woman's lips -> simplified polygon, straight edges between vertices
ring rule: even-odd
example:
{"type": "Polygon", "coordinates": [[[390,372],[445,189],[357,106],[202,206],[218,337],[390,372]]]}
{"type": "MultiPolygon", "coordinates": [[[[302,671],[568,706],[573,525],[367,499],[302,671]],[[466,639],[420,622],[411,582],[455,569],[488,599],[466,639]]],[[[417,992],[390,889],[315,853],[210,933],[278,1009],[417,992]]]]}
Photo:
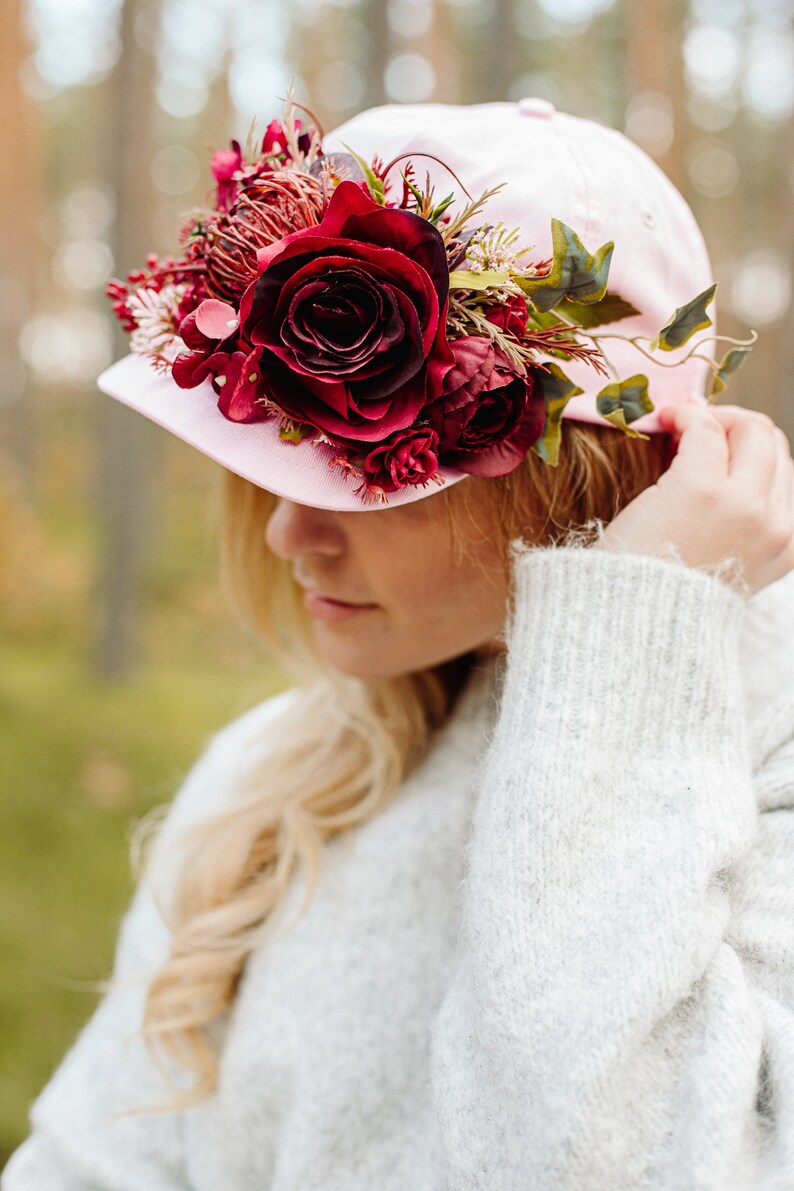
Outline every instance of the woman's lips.
{"type": "Polygon", "coordinates": [[[354,604],[336,600],[314,591],[305,591],[304,596],[304,605],[309,613],[319,619],[327,621],[338,621],[376,608],[377,604],[354,604]]]}

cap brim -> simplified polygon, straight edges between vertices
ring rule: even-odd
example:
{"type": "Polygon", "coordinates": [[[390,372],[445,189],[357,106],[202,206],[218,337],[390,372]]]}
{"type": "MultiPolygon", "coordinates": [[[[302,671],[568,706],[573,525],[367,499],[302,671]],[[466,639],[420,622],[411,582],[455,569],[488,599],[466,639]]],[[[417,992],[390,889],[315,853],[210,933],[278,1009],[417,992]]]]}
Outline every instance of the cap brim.
{"type": "MultiPolygon", "coordinates": [[[[131,353],[105,370],[96,381],[99,389],[149,418],[229,470],[282,497],[298,503],[339,511],[364,511],[395,507],[438,493],[442,487],[431,481],[426,486],[412,485],[387,494],[386,506],[354,491],[361,482],[338,466],[332,466],[333,453],[326,444],[294,443],[280,439],[275,419],[251,423],[236,423],[226,418],[217,407],[217,396],[208,380],[192,390],[180,389],[168,373],[159,373],[145,358],[131,353]]],[[[440,466],[437,474],[444,480],[444,488],[465,478],[467,473],[440,466]]]]}

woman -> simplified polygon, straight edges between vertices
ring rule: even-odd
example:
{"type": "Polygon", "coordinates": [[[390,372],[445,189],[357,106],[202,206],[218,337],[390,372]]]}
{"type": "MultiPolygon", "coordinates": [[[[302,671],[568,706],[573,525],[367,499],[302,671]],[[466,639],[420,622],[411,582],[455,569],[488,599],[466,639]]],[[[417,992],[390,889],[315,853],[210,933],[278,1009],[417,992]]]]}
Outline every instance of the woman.
{"type": "MultiPolygon", "coordinates": [[[[422,277],[434,240],[412,220],[385,219],[337,183],[299,233],[260,241],[252,279],[235,294],[234,219],[254,184],[273,192],[236,147],[214,163],[221,216],[215,245],[199,259],[216,288],[173,300],[195,304],[180,320],[182,349],[169,377],[103,384],[228,467],[223,549],[230,594],[296,676],[296,685],[218,731],[183,783],[155,844],[120,937],[112,987],[33,1109],[31,1135],[7,1167],[2,1189],[749,1189],[790,1187],[794,1179],[794,465],[783,433],[767,417],[734,406],[713,407],[694,395],[690,370],[662,373],[646,347],[655,409],[619,380],[590,416],[570,385],[527,355],[524,374],[505,356],[469,367],[481,345],[456,334],[451,318],[490,318],[525,348],[555,324],[553,348],[569,373],[587,368],[587,313],[577,312],[576,343],[560,348],[565,301],[606,302],[605,255],[563,246],[558,223],[548,267],[521,271],[491,246],[482,289],[449,241],[451,297],[444,325],[422,277]],[[371,418],[385,392],[377,362],[409,370],[371,418]],[[416,425],[398,402],[410,403],[418,375],[426,398],[416,425]],[[422,339],[423,355],[407,364],[395,346],[422,339]],[[570,420],[559,443],[554,428],[556,395],[570,420]],[[299,441],[267,439],[274,416],[299,441]],[[529,429],[536,383],[543,390],[543,417],[529,429]],[[421,326],[406,337],[393,328],[414,310],[421,326]],[[270,420],[256,420],[254,402],[265,393],[270,420]],[[529,299],[517,325],[515,288],[529,299]]],[[[426,110],[447,164],[457,151],[447,118],[505,169],[497,140],[544,137],[545,195],[585,136],[596,158],[622,153],[636,210],[618,216],[657,247],[643,271],[615,249],[616,290],[635,348],[658,289],[705,278],[701,240],[676,192],[618,134],[529,105],[426,110]],[[659,237],[678,218],[687,235],[682,282],[659,237]]],[[[343,146],[354,132],[385,141],[395,126],[418,112],[380,108],[334,134],[343,146]]],[[[288,120],[262,149],[312,164],[288,120]]],[[[586,170],[569,199],[596,203],[600,174],[586,170]]],[[[690,340],[707,322],[681,317],[667,325],[690,340]]],[[[363,177],[373,202],[385,169],[363,177]]]]}

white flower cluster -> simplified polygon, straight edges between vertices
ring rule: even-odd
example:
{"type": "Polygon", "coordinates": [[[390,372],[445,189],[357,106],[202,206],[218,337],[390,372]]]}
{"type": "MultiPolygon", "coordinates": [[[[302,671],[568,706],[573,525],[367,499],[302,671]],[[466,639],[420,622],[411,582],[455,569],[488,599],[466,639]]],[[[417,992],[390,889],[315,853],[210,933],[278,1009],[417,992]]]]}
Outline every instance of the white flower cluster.
{"type": "Polygon", "coordinates": [[[524,267],[519,262],[519,258],[528,251],[528,247],[514,248],[519,234],[517,229],[509,230],[500,222],[494,226],[487,227],[476,233],[469,242],[466,249],[465,267],[471,272],[480,273],[484,271],[505,272],[513,271],[520,272],[524,267]]]}
{"type": "Polygon", "coordinates": [[[130,347],[133,352],[148,356],[163,365],[171,362],[185,346],[177,334],[180,320],[179,305],[188,287],[183,285],[166,285],[159,291],[143,287],[128,298],[127,305],[137,325],[130,335],[130,347]]]}

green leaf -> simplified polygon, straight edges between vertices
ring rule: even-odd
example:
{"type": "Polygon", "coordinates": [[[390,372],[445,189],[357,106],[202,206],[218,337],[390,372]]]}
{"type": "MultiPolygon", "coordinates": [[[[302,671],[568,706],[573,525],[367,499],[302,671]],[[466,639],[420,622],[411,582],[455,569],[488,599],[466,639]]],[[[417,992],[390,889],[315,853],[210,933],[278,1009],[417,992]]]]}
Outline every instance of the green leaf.
{"type": "Polygon", "coordinates": [[[484,271],[479,273],[468,270],[450,272],[449,285],[451,289],[483,290],[490,287],[499,287],[509,283],[510,275],[505,272],[484,271]]]}
{"type": "Polygon", "coordinates": [[[602,326],[635,316],[640,313],[632,304],[614,293],[607,293],[598,303],[587,304],[566,300],[554,310],[565,320],[579,325],[584,328],[602,326]]]}
{"type": "Polygon", "coordinates": [[[313,427],[295,425],[292,429],[282,426],[278,432],[278,437],[283,441],[287,441],[298,444],[313,433],[313,427]]]}
{"type": "Polygon", "coordinates": [[[750,348],[731,349],[720,363],[718,371],[714,374],[709,395],[713,397],[718,395],[725,391],[730,376],[738,370],[750,353],[750,348]]]}
{"type": "Polygon", "coordinates": [[[349,146],[343,143],[344,147],[351,155],[357,163],[362,171],[366,180],[373,199],[381,205],[385,205],[385,193],[384,184],[381,178],[376,175],[369,164],[349,146]]]}
{"type": "Polygon", "coordinates": [[[435,224],[454,200],[455,196],[453,192],[434,207],[427,217],[429,221],[435,224]]]}
{"type": "Polygon", "coordinates": [[[418,206],[422,208],[424,204],[424,197],[422,193],[418,188],[407,176],[407,175],[401,172],[401,177],[413,196],[418,206]]]}
{"type": "Polygon", "coordinates": [[[594,254],[588,253],[578,236],[570,227],[556,219],[552,219],[553,262],[550,271],[546,276],[533,278],[513,277],[539,311],[550,311],[566,298],[578,303],[594,304],[600,302],[606,294],[609,270],[614,244],[610,242],[603,246],[594,254]]]}
{"type": "Polygon", "coordinates": [[[597,395],[596,406],[598,413],[613,425],[630,436],[647,439],[648,436],[630,428],[630,423],[644,415],[653,411],[655,407],[648,393],[648,378],[641,373],[622,381],[613,383],[607,386],[597,395]]]}
{"type": "Polygon", "coordinates": [[[584,392],[568,378],[556,364],[549,364],[549,372],[539,370],[533,373],[535,380],[541,387],[546,408],[546,416],[543,433],[531,448],[542,460],[555,468],[558,464],[562,413],[569,400],[584,392]]]}
{"type": "Polygon", "coordinates": [[[667,351],[676,350],[682,346],[698,331],[712,325],[712,320],[706,313],[706,308],[715,296],[716,283],[686,304],[677,309],[650,345],[651,350],[661,349],[667,351]]]}
{"type": "Polygon", "coordinates": [[[547,329],[559,325],[561,319],[553,312],[541,312],[528,308],[528,328],[547,329]]]}

